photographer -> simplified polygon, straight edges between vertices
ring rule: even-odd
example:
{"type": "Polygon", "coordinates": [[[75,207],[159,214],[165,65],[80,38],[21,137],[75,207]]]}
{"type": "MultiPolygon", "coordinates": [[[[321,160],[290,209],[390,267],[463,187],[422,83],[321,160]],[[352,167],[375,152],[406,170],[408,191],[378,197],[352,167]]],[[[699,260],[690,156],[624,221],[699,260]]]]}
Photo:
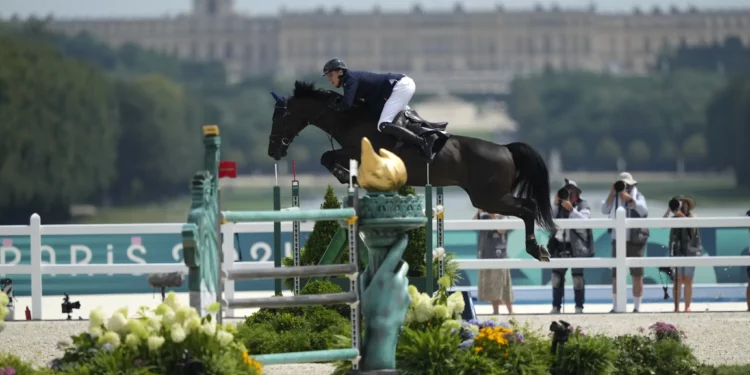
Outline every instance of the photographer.
{"type": "MultiPolygon", "coordinates": [[[[547,246],[553,258],[568,258],[589,257],[593,255],[593,233],[591,229],[567,229],[554,231],[551,235],[547,246]]],[[[590,208],[587,202],[580,197],[582,191],[574,181],[566,179],[563,186],[557,193],[552,208],[552,215],[558,219],[590,219],[590,208]]],[[[552,269],[552,279],[553,307],[550,313],[557,314],[561,312],[562,302],[564,294],[565,275],[568,269],[552,269]]],[[[583,313],[583,306],[585,298],[585,285],[582,268],[574,268],[571,270],[573,281],[575,308],[575,313],[583,313]]]]}
{"type": "MultiPolygon", "coordinates": [[[[648,213],[645,197],[636,189],[637,182],[629,172],[622,172],[612,187],[608,197],[602,204],[602,213],[607,215],[614,220],[618,207],[625,207],[627,218],[646,218],[648,213]]],[[[626,232],[626,257],[643,257],[650,232],[647,228],[632,228],[626,232]]],[[[644,269],[640,267],[629,269],[632,280],[632,292],[634,300],[634,312],[639,312],[643,291],[643,281],[644,269]]],[[[616,234],[615,230],[610,230],[612,250],[612,257],[616,257],[616,234]]],[[[616,304],[616,269],[612,268],[613,305],[616,304]]],[[[611,312],[615,312],[614,307],[611,312]]]]}
{"type": "MultiPolygon", "coordinates": [[[[699,233],[698,228],[670,228],[669,242],[670,256],[676,257],[693,256],[701,256],[702,250],[702,245],[699,233]]],[[[683,284],[684,290],[685,312],[691,312],[690,306],[692,298],[692,284],[695,271],[695,267],[673,267],[673,276],[674,312],[679,312],[680,298],[683,284]]],[[[690,218],[695,217],[692,211],[695,207],[695,200],[686,196],[678,196],[673,198],[669,202],[669,207],[664,216],[667,217],[671,211],[674,218],[690,218]]]]}

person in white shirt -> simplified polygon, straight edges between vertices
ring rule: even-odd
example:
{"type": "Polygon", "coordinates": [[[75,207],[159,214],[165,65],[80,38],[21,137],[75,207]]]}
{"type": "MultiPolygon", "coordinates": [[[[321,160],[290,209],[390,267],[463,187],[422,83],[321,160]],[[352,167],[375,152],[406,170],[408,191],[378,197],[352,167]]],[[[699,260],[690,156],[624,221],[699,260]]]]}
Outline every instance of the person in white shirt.
{"type": "MultiPolygon", "coordinates": [[[[614,219],[617,208],[624,207],[628,218],[647,217],[648,211],[645,197],[636,189],[637,182],[629,172],[622,172],[612,187],[608,197],[602,204],[602,213],[614,219]]],[[[627,257],[643,257],[648,238],[648,229],[632,228],[626,232],[626,249],[627,257]]],[[[632,292],[634,300],[634,312],[639,312],[643,293],[643,282],[644,268],[638,267],[629,269],[632,280],[632,292]]],[[[612,268],[612,277],[613,304],[616,304],[616,269],[612,268]]],[[[612,257],[616,257],[616,234],[615,230],[610,230],[612,249],[612,257]]]]}

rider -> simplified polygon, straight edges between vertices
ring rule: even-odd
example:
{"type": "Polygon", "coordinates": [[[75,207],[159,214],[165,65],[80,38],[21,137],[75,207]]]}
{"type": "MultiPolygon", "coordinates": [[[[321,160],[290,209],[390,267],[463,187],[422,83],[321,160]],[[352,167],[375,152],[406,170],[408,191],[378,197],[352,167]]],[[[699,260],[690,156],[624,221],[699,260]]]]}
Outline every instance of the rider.
{"type": "Polygon", "coordinates": [[[350,108],[356,100],[363,100],[372,108],[380,113],[377,127],[379,131],[415,145],[426,157],[430,154],[431,145],[424,139],[405,127],[392,122],[399,112],[408,108],[408,104],[415,92],[415,83],[411,78],[403,74],[388,73],[384,74],[350,70],[341,59],[336,58],[327,62],[323,68],[323,74],[335,88],[344,87],[344,97],[337,109],[341,110],[350,108]]]}

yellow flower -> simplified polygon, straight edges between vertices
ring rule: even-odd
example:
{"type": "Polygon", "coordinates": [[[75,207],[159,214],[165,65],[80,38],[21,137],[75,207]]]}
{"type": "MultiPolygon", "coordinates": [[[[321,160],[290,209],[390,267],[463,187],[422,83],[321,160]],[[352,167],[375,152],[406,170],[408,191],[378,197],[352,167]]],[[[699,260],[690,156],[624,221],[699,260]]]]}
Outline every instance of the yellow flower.
{"type": "Polygon", "coordinates": [[[158,336],[152,336],[150,337],[149,337],[147,342],[149,350],[151,351],[155,351],[159,349],[164,343],[165,341],[164,337],[158,336]]]}
{"type": "Polygon", "coordinates": [[[170,332],[171,338],[174,343],[180,343],[184,341],[186,337],[186,334],[182,327],[179,323],[176,323],[172,325],[170,332]]]}
{"type": "Polygon", "coordinates": [[[140,338],[134,334],[131,333],[126,336],[125,340],[125,344],[129,347],[133,349],[136,349],[140,343],[140,338]]]}
{"type": "Polygon", "coordinates": [[[242,355],[244,363],[251,369],[255,369],[255,373],[259,375],[262,373],[262,365],[259,361],[255,361],[252,357],[251,358],[245,350],[242,355]]]}

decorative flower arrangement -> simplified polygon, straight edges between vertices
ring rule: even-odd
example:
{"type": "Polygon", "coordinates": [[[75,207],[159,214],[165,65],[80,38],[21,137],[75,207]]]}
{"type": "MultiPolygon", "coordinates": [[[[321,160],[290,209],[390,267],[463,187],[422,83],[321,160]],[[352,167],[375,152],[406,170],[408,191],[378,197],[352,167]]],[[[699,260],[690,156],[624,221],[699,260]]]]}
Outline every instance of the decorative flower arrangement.
{"type": "Polygon", "coordinates": [[[411,298],[411,303],[408,309],[404,323],[405,326],[414,329],[423,329],[427,327],[444,326],[447,328],[460,329],[462,323],[454,318],[460,316],[466,306],[463,297],[460,293],[455,293],[448,295],[447,290],[451,281],[448,276],[444,276],[438,280],[439,288],[434,297],[430,297],[427,293],[419,293],[416,287],[410,285],[408,291],[411,298]]]}
{"type": "MultiPolygon", "coordinates": [[[[10,301],[8,296],[3,292],[0,292],[0,327],[4,327],[4,320],[5,316],[9,313],[9,311],[7,307],[10,301]]],[[[1,375],[3,373],[2,372],[0,372],[1,375]]],[[[0,371],[2,371],[2,369],[0,369],[0,371]]]]}
{"type": "Polygon", "coordinates": [[[682,331],[677,329],[674,325],[663,322],[656,322],[649,327],[649,330],[656,340],[671,339],[680,342],[688,337],[682,331]]]}
{"type": "Polygon", "coordinates": [[[209,314],[202,318],[194,308],[180,305],[175,294],[171,292],[166,298],[164,302],[152,311],[142,306],[134,316],[129,317],[127,307],[119,309],[108,319],[100,307],[90,313],[89,331],[73,338],[73,345],[65,348],[65,356],[52,362],[52,369],[63,370],[79,367],[85,365],[91,368],[96,362],[93,358],[99,355],[109,355],[114,358],[120,358],[131,367],[146,368],[160,372],[171,373],[181,368],[203,367],[214,373],[237,374],[260,374],[262,367],[258,362],[249,357],[243,345],[234,341],[235,327],[230,324],[216,324],[212,316],[220,310],[218,302],[208,306],[209,314]]]}
{"type": "MultiPolygon", "coordinates": [[[[6,367],[0,368],[0,375],[16,375],[17,373],[15,369],[12,367],[8,366],[6,367]]],[[[0,316],[0,322],[2,317],[3,316],[0,316]]],[[[1,312],[0,310],[0,315],[2,315],[1,312]]]]}
{"type": "Polygon", "coordinates": [[[515,330],[508,324],[503,322],[499,322],[493,319],[482,321],[475,320],[462,321],[459,333],[462,341],[459,347],[462,349],[474,348],[475,353],[489,350],[498,349],[511,343],[524,343],[524,335],[520,332],[515,330]]]}

